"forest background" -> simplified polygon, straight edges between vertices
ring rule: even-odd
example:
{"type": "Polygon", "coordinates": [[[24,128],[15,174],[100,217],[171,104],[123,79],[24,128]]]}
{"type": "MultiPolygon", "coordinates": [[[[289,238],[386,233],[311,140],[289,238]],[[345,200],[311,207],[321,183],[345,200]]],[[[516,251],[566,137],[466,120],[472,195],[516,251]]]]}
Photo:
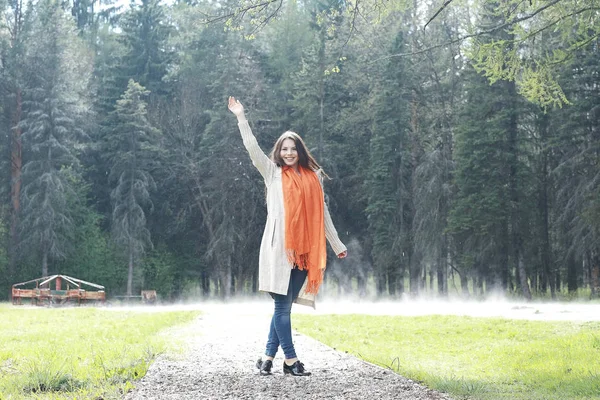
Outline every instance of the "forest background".
{"type": "Polygon", "coordinates": [[[393,1],[375,0],[222,0],[139,1],[126,5],[97,0],[0,0],[3,19],[0,28],[0,235],[0,292],[8,294],[11,284],[58,273],[105,285],[109,296],[138,294],[141,289],[156,289],[163,300],[251,294],[257,291],[258,250],[266,216],[264,185],[243,147],[235,119],[226,108],[227,96],[234,95],[244,103],[252,129],[266,153],[281,133],[289,129],[301,134],[331,179],[326,182],[327,201],[340,236],[350,249],[348,259],[339,262],[331,253],[324,286],[328,291],[360,296],[443,295],[481,296],[499,292],[525,298],[569,295],[600,296],[600,0],[551,0],[393,1]]]}

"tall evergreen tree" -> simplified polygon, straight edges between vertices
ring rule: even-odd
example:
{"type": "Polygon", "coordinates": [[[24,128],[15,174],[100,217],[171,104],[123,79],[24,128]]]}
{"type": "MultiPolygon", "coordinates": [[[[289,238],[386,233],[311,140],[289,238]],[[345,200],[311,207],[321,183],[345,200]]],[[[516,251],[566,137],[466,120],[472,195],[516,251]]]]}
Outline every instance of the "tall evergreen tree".
{"type": "Polygon", "coordinates": [[[23,131],[25,162],[23,169],[21,244],[22,251],[30,253],[32,248],[40,258],[42,276],[48,275],[50,259],[63,259],[68,254],[73,224],[66,197],[72,190],[71,185],[64,172],[64,168],[78,165],[74,146],[83,135],[80,126],[86,111],[84,93],[87,88],[85,54],[80,51],[76,34],[71,22],[59,4],[53,1],[45,1],[38,4],[31,36],[36,38],[35,45],[29,45],[26,57],[29,79],[27,89],[24,93],[24,114],[19,126],[23,131]]]}
{"type": "Polygon", "coordinates": [[[159,1],[149,0],[139,4],[132,2],[126,12],[120,15],[116,22],[111,20],[98,24],[97,39],[97,54],[94,74],[96,91],[95,106],[98,117],[92,135],[94,145],[86,153],[86,179],[92,181],[95,189],[92,194],[100,212],[109,214],[112,207],[108,194],[110,185],[106,171],[112,167],[105,163],[107,159],[101,154],[113,151],[105,146],[109,141],[105,138],[110,137],[118,124],[117,115],[114,111],[118,100],[127,89],[129,80],[133,79],[149,90],[147,118],[156,126],[155,115],[166,102],[158,102],[156,98],[165,94],[166,83],[162,80],[166,75],[170,54],[167,42],[170,30],[167,26],[163,7],[159,1]]]}
{"type": "Polygon", "coordinates": [[[289,129],[292,119],[291,115],[294,110],[294,99],[298,86],[298,74],[306,61],[307,51],[313,43],[314,35],[313,27],[310,23],[312,16],[306,8],[301,6],[296,2],[287,2],[281,17],[271,23],[266,28],[265,34],[260,36],[265,40],[267,48],[266,53],[268,59],[264,69],[268,85],[274,89],[264,93],[267,98],[262,99],[272,105],[268,111],[273,114],[270,118],[272,125],[278,124],[277,129],[282,132],[289,129]]]}
{"type": "MultiPolygon", "coordinates": [[[[267,121],[271,118],[270,110],[260,113],[253,112],[263,103],[261,83],[265,81],[258,63],[265,60],[251,43],[246,43],[237,35],[226,35],[220,42],[221,32],[206,32],[206,40],[226,43],[238,49],[237,53],[217,55],[217,62],[207,54],[202,56],[202,64],[210,73],[206,78],[204,109],[208,118],[201,135],[200,149],[197,165],[201,172],[201,177],[195,188],[195,199],[201,201],[202,218],[208,238],[205,257],[208,263],[214,266],[212,272],[220,297],[227,297],[241,291],[248,282],[254,288],[257,284],[258,250],[264,212],[264,185],[258,173],[252,165],[239,135],[239,131],[222,105],[226,95],[239,93],[249,111],[248,116],[264,151],[268,152],[275,139],[273,129],[267,121]],[[248,249],[248,253],[237,250],[248,249]],[[219,112],[209,111],[220,108],[219,112]],[[197,194],[204,194],[200,199],[197,194]]],[[[219,51],[218,45],[214,50],[219,51]]]]}
{"type": "Polygon", "coordinates": [[[89,197],[90,185],[83,180],[80,174],[70,168],[64,168],[63,172],[72,189],[66,196],[67,206],[70,211],[70,215],[73,222],[73,231],[71,235],[71,244],[72,250],[67,258],[56,263],[58,271],[64,274],[80,278],[87,281],[99,283],[105,286],[107,293],[112,294],[117,293],[124,285],[126,278],[123,273],[119,274],[119,266],[123,264],[123,257],[115,251],[115,247],[110,238],[110,233],[101,229],[103,225],[102,221],[104,217],[97,212],[89,197]]]}
{"type": "Polygon", "coordinates": [[[27,6],[23,0],[15,0],[3,4],[2,11],[6,18],[6,25],[7,30],[5,39],[1,41],[0,92],[2,97],[1,108],[1,121],[2,131],[7,133],[6,146],[2,148],[2,183],[3,188],[2,193],[7,195],[5,203],[9,208],[5,210],[9,224],[7,246],[8,260],[7,269],[5,275],[7,284],[14,281],[17,273],[16,269],[18,254],[19,232],[21,204],[22,170],[23,165],[22,140],[22,129],[20,125],[23,114],[23,93],[25,82],[27,78],[23,67],[24,55],[27,44],[28,31],[31,27],[31,12],[27,12],[27,6]]]}
{"type": "Polygon", "coordinates": [[[490,88],[484,80],[472,74],[467,88],[468,99],[459,117],[460,123],[456,129],[455,156],[456,163],[455,186],[457,191],[449,219],[449,228],[454,237],[457,253],[454,257],[463,276],[472,271],[477,279],[476,289],[483,290],[483,280],[488,280],[488,290],[497,287],[502,287],[502,268],[506,268],[507,234],[506,182],[502,173],[504,162],[503,155],[505,150],[504,132],[498,125],[493,111],[501,108],[494,103],[495,96],[490,94],[490,88]],[[483,115],[489,116],[485,123],[476,123],[473,119],[483,115]]]}
{"type": "Polygon", "coordinates": [[[103,219],[105,230],[109,228],[112,207],[110,197],[110,192],[107,172],[111,168],[103,154],[111,150],[105,148],[109,142],[104,139],[110,136],[117,123],[114,111],[117,101],[126,89],[121,83],[121,77],[119,73],[119,68],[125,49],[123,44],[118,41],[118,36],[110,25],[104,23],[98,34],[96,57],[94,63],[92,88],[94,92],[93,106],[95,113],[95,118],[91,120],[90,139],[91,144],[82,155],[81,159],[84,166],[84,175],[85,181],[90,183],[92,188],[89,193],[91,200],[102,215],[107,217],[103,219]]]}
{"type": "Polygon", "coordinates": [[[117,102],[114,112],[116,116],[117,123],[111,136],[106,138],[110,143],[109,147],[111,150],[107,157],[111,166],[109,179],[113,186],[111,196],[113,203],[112,220],[112,230],[114,239],[124,250],[128,262],[127,285],[126,292],[130,297],[133,293],[135,269],[146,249],[152,248],[152,243],[147,225],[147,213],[153,209],[151,193],[156,187],[152,175],[153,165],[156,155],[156,145],[158,130],[150,125],[147,119],[146,103],[143,98],[150,93],[136,82],[130,80],[127,90],[117,102]]]}
{"type": "Polygon", "coordinates": [[[333,106],[338,97],[336,91],[337,82],[329,76],[332,72],[339,71],[336,62],[339,55],[334,49],[337,32],[336,28],[340,26],[342,18],[338,15],[341,5],[335,0],[315,1],[307,4],[311,14],[310,26],[312,34],[311,39],[304,50],[300,67],[295,76],[295,85],[293,105],[294,109],[292,114],[295,129],[299,130],[304,137],[309,139],[314,145],[316,159],[327,167],[326,159],[325,144],[328,128],[333,125],[333,119],[335,112],[333,106]]]}
{"type": "MultiPolygon", "coordinates": [[[[460,233],[455,239],[477,244],[472,257],[479,269],[478,276],[486,275],[487,289],[513,290],[514,286],[513,276],[517,278],[517,283],[526,298],[531,298],[523,257],[523,234],[520,219],[523,201],[520,197],[521,178],[518,118],[518,99],[515,83],[511,81],[499,81],[488,87],[479,77],[472,75],[468,97],[461,117],[461,121],[457,134],[457,174],[458,196],[450,223],[455,233],[470,231],[466,238],[460,233]],[[482,116],[487,123],[481,125],[482,116]],[[476,116],[480,123],[472,119],[476,116]],[[490,266],[492,271],[485,271],[490,266]]],[[[503,23],[505,16],[496,14],[495,3],[486,3],[482,10],[480,25],[493,27],[503,23]]],[[[487,40],[511,40],[513,33],[506,30],[496,30],[495,36],[487,40]]],[[[482,289],[481,281],[477,286],[482,289]]]]}
{"type": "MultiPolygon", "coordinates": [[[[411,148],[408,138],[409,124],[407,87],[405,86],[407,74],[403,64],[389,60],[385,76],[375,93],[376,103],[374,120],[369,152],[370,156],[368,186],[369,195],[367,209],[369,229],[373,242],[371,250],[378,293],[382,294],[387,291],[392,295],[404,291],[404,277],[411,264],[411,259],[413,251],[411,238],[412,222],[411,193],[412,171],[411,148]]],[[[404,45],[403,33],[398,32],[393,46],[394,50],[401,50],[404,45]]]]}
{"type": "MultiPolygon", "coordinates": [[[[573,106],[553,113],[556,122],[550,124],[553,134],[552,150],[557,159],[553,175],[557,181],[555,230],[561,233],[560,237],[565,238],[566,245],[561,246],[561,252],[558,258],[571,269],[577,268],[576,263],[586,265],[588,269],[587,274],[592,291],[592,296],[600,298],[600,249],[599,245],[600,207],[599,195],[600,191],[600,112],[598,106],[600,99],[599,87],[600,81],[597,68],[600,57],[598,41],[593,46],[578,53],[572,64],[565,68],[563,85],[573,106]]],[[[574,286],[573,277],[569,286],[574,286]]],[[[571,270],[570,275],[577,274],[571,270]]]]}
{"type": "Polygon", "coordinates": [[[126,48],[126,52],[121,60],[120,69],[121,84],[127,85],[127,80],[132,79],[144,86],[154,96],[164,94],[167,87],[163,81],[168,70],[168,66],[172,59],[172,53],[166,44],[171,30],[164,12],[164,6],[160,4],[160,0],[142,0],[140,4],[131,1],[130,8],[122,18],[120,25],[122,30],[121,39],[126,48]]]}
{"type": "MultiPolygon", "coordinates": [[[[456,45],[428,50],[418,63],[423,68],[415,68],[413,89],[418,100],[413,102],[413,112],[418,122],[420,140],[423,144],[424,153],[422,159],[415,168],[414,187],[414,198],[415,216],[413,226],[415,249],[423,255],[424,264],[429,266],[430,278],[429,282],[432,292],[436,282],[438,294],[448,295],[448,273],[450,269],[449,255],[451,247],[451,238],[447,232],[447,222],[452,199],[452,181],[454,165],[453,154],[453,131],[456,124],[463,79],[460,73],[464,67],[464,60],[460,55],[460,46],[456,45]]],[[[461,11],[452,9],[427,25],[428,32],[425,36],[417,30],[411,34],[414,41],[427,48],[440,39],[454,41],[460,33],[461,11]]]]}

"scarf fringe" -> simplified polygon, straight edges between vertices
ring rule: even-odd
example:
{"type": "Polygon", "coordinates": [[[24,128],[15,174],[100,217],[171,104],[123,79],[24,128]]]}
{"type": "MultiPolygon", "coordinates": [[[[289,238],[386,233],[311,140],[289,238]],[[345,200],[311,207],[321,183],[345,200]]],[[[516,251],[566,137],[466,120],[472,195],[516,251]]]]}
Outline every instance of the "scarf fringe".
{"type": "MultiPolygon", "coordinates": [[[[306,288],[306,293],[314,294],[318,294],[319,289],[322,282],[322,278],[321,280],[314,280],[308,279],[307,285],[306,288]]],[[[322,271],[321,274],[322,276],[322,271]]]]}
{"type": "Polygon", "coordinates": [[[306,292],[317,295],[321,284],[323,280],[325,267],[319,269],[316,274],[318,275],[317,277],[311,276],[314,275],[314,269],[311,269],[309,265],[308,254],[303,254],[297,255],[295,251],[291,249],[286,249],[287,257],[289,263],[296,266],[300,270],[308,270],[307,279],[306,292]]]}

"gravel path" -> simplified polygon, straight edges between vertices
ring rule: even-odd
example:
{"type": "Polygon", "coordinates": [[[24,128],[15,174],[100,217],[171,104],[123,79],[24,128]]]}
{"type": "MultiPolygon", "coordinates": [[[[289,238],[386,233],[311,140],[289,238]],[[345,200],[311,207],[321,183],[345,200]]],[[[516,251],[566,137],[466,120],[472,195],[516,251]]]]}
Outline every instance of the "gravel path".
{"type": "Polygon", "coordinates": [[[430,390],[391,371],[367,363],[347,354],[339,352],[312,339],[294,332],[294,342],[300,358],[312,375],[308,377],[293,377],[282,373],[283,354],[278,354],[274,361],[273,376],[260,376],[254,365],[264,346],[270,317],[264,310],[252,312],[230,305],[203,307],[204,313],[191,324],[169,333],[184,339],[187,347],[183,355],[177,358],[172,356],[162,357],[155,361],[144,378],[136,384],[136,389],[126,395],[125,400],[152,399],[332,399],[397,399],[434,400],[451,399],[446,395],[430,390]]]}

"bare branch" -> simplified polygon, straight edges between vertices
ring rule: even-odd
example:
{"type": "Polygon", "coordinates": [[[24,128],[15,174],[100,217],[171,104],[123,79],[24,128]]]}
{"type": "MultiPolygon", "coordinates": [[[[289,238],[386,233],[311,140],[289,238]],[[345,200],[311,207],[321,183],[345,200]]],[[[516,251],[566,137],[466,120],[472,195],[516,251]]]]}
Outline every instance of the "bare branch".
{"type": "Polygon", "coordinates": [[[571,13],[560,17],[551,22],[546,25],[535,31],[530,33],[521,39],[518,40],[521,42],[523,42],[530,38],[535,36],[544,31],[548,29],[567,18],[572,17],[587,11],[591,11],[598,10],[598,7],[590,7],[577,10],[571,13]]]}
{"type": "Polygon", "coordinates": [[[600,33],[598,33],[585,40],[584,42],[578,43],[574,46],[568,49],[568,50],[563,57],[554,61],[551,62],[550,61],[548,65],[554,65],[561,64],[572,57],[575,52],[582,49],[595,40],[596,40],[600,37],[600,33]]]}
{"type": "Polygon", "coordinates": [[[534,17],[545,10],[553,6],[562,1],[563,0],[552,0],[552,1],[529,14],[527,14],[519,18],[513,19],[515,20],[510,20],[504,23],[485,31],[480,32],[481,35],[486,34],[490,34],[502,29],[516,24],[530,19],[534,17]]]}
{"type": "MultiPolygon", "coordinates": [[[[261,21],[261,23],[252,30],[250,34],[252,35],[263,27],[273,18],[278,14],[283,4],[283,0],[275,0],[270,2],[272,3],[276,1],[279,1],[279,4],[278,4],[276,9],[268,15],[268,17],[261,21]]],[[[267,6],[263,7],[266,8],[267,6]]]]}
{"type": "Polygon", "coordinates": [[[431,22],[454,0],[446,0],[445,2],[426,23],[423,28],[424,31],[429,24],[431,22]]]}
{"type": "Polygon", "coordinates": [[[208,15],[204,23],[211,23],[218,22],[230,19],[230,18],[243,19],[245,15],[251,12],[254,13],[259,13],[267,9],[271,4],[275,3],[279,3],[277,9],[266,17],[265,20],[269,20],[273,18],[281,8],[284,0],[266,0],[266,1],[259,3],[237,8],[230,12],[222,15],[208,15]]]}
{"type": "MultiPolygon", "coordinates": [[[[372,63],[392,58],[410,56],[422,54],[429,51],[459,43],[471,38],[492,34],[500,30],[530,19],[552,6],[563,0],[552,0],[552,1],[541,7],[531,13],[507,22],[501,24],[486,30],[483,30],[475,33],[462,36],[450,41],[442,43],[416,51],[394,54],[376,59],[371,62],[372,63]]],[[[559,20],[563,20],[579,13],[579,11],[571,14],[563,16],[559,20]]],[[[593,10],[597,8],[586,8],[587,11],[593,10]]],[[[553,25],[559,21],[555,21],[551,23],[553,25]]]]}
{"type": "Polygon", "coordinates": [[[347,38],[341,48],[341,52],[346,47],[350,40],[353,34],[356,29],[356,27],[355,23],[358,15],[360,15],[359,9],[359,5],[360,1],[356,1],[352,13],[352,19],[350,24],[351,28],[350,32],[347,36],[347,38]]]}

